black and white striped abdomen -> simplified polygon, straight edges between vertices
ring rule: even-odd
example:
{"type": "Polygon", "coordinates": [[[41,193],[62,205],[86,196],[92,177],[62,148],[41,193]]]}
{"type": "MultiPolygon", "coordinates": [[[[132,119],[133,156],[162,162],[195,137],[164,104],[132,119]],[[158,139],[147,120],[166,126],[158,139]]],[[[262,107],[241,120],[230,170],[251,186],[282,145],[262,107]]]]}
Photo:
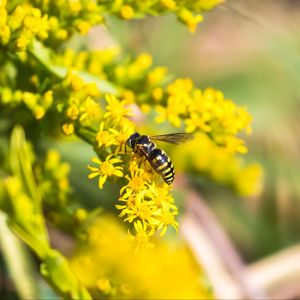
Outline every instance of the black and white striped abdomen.
{"type": "Polygon", "coordinates": [[[174,169],[173,163],[171,161],[169,157],[163,150],[156,148],[149,152],[149,153],[147,157],[148,160],[155,171],[162,176],[163,180],[168,184],[170,184],[173,182],[175,174],[174,169]]]}

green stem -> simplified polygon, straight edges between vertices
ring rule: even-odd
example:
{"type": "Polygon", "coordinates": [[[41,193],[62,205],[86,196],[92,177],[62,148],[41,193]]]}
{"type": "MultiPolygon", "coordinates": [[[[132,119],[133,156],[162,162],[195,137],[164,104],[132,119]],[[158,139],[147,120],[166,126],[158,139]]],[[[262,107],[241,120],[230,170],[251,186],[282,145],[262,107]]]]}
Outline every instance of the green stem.
{"type": "Polygon", "coordinates": [[[77,127],[76,134],[77,136],[89,144],[93,146],[94,146],[95,140],[96,132],[90,128],[86,127],[79,127],[78,129],[77,127]]]}
{"type": "Polygon", "coordinates": [[[49,73],[51,74],[58,79],[61,80],[64,78],[61,73],[57,72],[54,68],[50,68],[52,67],[46,62],[45,62],[34,48],[29,48],[27,51],[30,55],[33,58],[49,73]]]}

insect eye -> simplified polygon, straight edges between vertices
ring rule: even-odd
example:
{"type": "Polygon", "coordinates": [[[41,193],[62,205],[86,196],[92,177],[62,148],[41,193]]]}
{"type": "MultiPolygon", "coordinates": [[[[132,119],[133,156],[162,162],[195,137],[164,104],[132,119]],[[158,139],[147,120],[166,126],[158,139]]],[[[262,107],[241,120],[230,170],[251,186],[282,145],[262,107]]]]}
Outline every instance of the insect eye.
{"type": "Polygon", "coordinates": [[[128,147],[133,148],[135,147],[135,144],[137,140],[140,136],[140,134],[136,132],[132,134],[128,139],[126,143],[127,143],[128,147]]]}
{"type": "Polygon", "coordinates": [[[127,142],[126,142],[128,146],[128,147],[132,148],[132,138],[130,138],[132,137],[128,138],[127,142]]]}

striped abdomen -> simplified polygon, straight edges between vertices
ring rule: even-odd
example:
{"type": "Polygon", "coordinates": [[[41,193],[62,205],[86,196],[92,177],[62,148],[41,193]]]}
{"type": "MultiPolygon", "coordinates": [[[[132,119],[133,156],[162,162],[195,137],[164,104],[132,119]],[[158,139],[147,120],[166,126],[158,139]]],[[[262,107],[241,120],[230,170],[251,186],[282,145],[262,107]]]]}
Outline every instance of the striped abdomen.
{"type": "Polygon", "coordinates": [[[154,149],[150,151],[146,157],[155,171],[162,176],[163,180],[168,184],[170,184],[173,182],[175,174],[173,164],[168,156],[163,150],[156,148],[154,148],[154,149]]]}

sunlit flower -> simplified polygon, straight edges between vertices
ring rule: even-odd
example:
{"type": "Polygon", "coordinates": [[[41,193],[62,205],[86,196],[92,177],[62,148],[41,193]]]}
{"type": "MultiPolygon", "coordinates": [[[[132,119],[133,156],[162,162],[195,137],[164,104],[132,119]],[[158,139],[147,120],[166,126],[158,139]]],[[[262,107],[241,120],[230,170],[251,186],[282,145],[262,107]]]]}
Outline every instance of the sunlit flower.
{"type": "Polygon", "coordinates": [[[138,252],[142,249],[149,248],[153,248],[154,246],[154,244],[150,242],[150,239],[154,232],[153,229],[147,230],[147,226],[140,221],[138,221],[134,223],[134,225],[135,233],[133,234],[130,233],[131,240],[135,243],[136,247],[136,250],[134,251],[138,252]]]}
{"type": "Polygon", "coordinates": [[[129,182],[121,188],[119,201],[123,204],[116,205],[117,209],[121,210],[120,217],[124,217],[124,221],[131,223],[138,227],[141,232],[142,236],[148,233],[150,237],[156,231],[161,230],[161,236],[165,233],[168,227],[171,225],[177,230],[178,226],[175,217],[178,213],[177,208],[173,203],[174,201],[172,196],[170,193],[170,187],[166,184],[162,182],[156,182],[154,179],[156,175],[152,168],[148,170],[138,164],[137,160],[132,160],[130,163],[130,175],[126,175],[125,177],[129,182]],[[142,222],[142,227],[138,224],[142,222]]]}
{"type": "Polygon", "coordinates": [[[123,5],[125,6],[122,6],[120,13],[121,17],[127,20],[129,20],[133,18],[134,16],[134,11],[132,7],[128,5],[123,5]]]}
{"type": "Polygon", "coordinates": [[[101,109],[99,105],[93,98],[89,97],[82,103],[82,104],[80,108],[81,113],[79,118],[81,122],[85,124],[85,125],[90,124],[98,120],[99,117],[101,113],[101,109]]]}
{"type": "Polygon", "coordinates": [[[112,145],[117,145],[117,142],[113,133],[109,130],[104,129],[105,123],[103,122],[101,122],[99,127],[99,131],[97,132],[96,137],[97,147],[100,148],[103,146],[106,147],[108,147],[112,145]]]}
{"type": "Polygon", "coordinates": [[[107,112],[104,114],[104,118],[111,120],[112,122],[119,123],[122,119],[133,115],[130,108],[128,108],[126,103],[123,99],[123,101],[118,100],[115,96],[111,95],[107,95],[106,98],[107,104],[106,108],[105,108],[107,112]]]}
{"type": "Polygon", "coordinates": [[[106,181],[108,177],[116,176],[117,177],[122,177],[123,175],[123,167],[121,166],[114,166],[114,164],[117,164],[122,163],[122,160],[115,156],[115,155],[111,154],[106,157],[105,161],[102,161],[98,158],[94,157],[90,160],[95,163],[99,165],[99,167],[96,167],[88,165],[89,170],[93,172],[89,174],[88,178],[91,179],[97,176],[99,176],[98,182],[98,186],[101,190],[102,189],[104,184],[106,181]]]}

